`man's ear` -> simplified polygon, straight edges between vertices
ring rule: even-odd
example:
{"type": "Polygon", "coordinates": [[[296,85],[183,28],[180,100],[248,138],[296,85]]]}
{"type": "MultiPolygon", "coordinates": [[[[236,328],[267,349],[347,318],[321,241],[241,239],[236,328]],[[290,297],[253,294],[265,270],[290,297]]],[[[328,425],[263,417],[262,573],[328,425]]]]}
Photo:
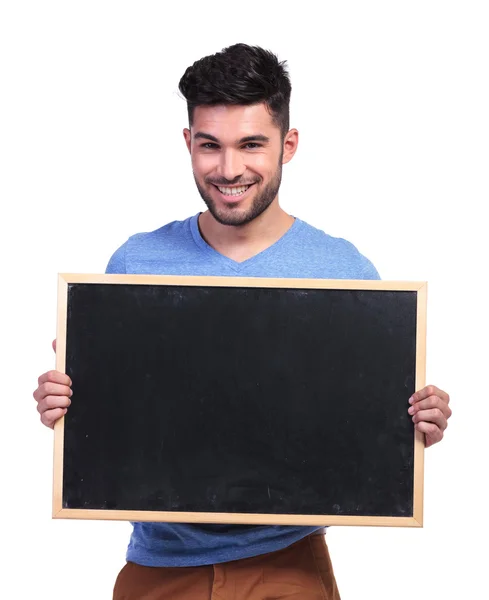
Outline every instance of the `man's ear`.
{"type": "Polygon", "coordinates": [[[299,133],[297,129],[291,129],[286,135],[284,139],[283,146],[283,153],[282,164],[285,164],[291,160],[295,154],[298,146],[299,137],[299,133]]]}
{"type": "Polygon", "coordinates": [[[189,153],[191,152],[191,133],[189,129],[187,128],[186,127],[183,131],[183,133],[185,140],[189,153]]]}

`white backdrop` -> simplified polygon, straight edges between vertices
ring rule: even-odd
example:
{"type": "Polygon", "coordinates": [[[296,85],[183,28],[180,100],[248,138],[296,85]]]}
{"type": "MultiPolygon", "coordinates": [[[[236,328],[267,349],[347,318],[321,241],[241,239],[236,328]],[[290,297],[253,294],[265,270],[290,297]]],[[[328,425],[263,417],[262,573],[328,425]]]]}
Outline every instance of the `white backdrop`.
{"type": "Polygon", "coordinates": [[[50,343],[55,334],[57,272],[103,272],[111,253],[133,233],[151,230],[204,209],[193,180],[181,130],[187,125],[185,104],[177,92],[178,79],[194,60],[240,41],[267,47],[289,62],[292,81],[291,126],[300,129],[299,151],[285,168],[280,202],[287,211],[334,235],[349,239],[374,262],[383,279],[429,281],[427,380],[451,393],[453,414],[445,440],[425,453],[425,527],[419,530],[331,527],[327,537],[343,599],[482,598],[487,591],[487,497],[484,491],[488,454],[486,445],[488,337],[487,223],[489,138],[488,40],[489,20],[485,1],[265,2],[183,2],[171,5],[154,1],[0,1],[0,170],[2,286],[2,424],[1,445],[2,587],[10,600],[29,598],[32,590],[52,600],[109,599],[115,577],[123,562],[131,527],[129,523],[51,520],[52,432],[40,425],[32,394],[40,374],[55,365],[50,343]]]}

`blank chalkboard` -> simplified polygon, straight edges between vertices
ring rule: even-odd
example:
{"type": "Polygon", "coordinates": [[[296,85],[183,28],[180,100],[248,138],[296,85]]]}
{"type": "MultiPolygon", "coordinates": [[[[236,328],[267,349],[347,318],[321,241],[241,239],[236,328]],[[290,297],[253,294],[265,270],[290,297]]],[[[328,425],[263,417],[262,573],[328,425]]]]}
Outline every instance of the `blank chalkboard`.
{"type": "Polygon", "coordinates": [[[106,275],[59,275],[57,367],[73,379],[72,406],[55,427],[55,474],[53,516],[71,518],[260,524],[336,524],[404,526],[422,526],[423,436],[416,432],[407,411],[409,396],[425,384],[426,282],[400,282],[106,275]]]}

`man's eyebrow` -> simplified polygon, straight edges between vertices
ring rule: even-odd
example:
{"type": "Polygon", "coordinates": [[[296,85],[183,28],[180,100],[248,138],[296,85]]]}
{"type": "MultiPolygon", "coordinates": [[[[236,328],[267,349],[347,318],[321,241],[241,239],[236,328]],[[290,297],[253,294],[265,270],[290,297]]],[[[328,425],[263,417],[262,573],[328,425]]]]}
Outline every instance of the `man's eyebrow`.
{"type": "Polygon", "coordinates": [[[238,144],[241,144],[249,142],[260,142],[267,143],[271,140],[268,137],[262,134],[254,134],[256,135],[252,135],[241,138],[238,142],[238,144]]]}
{"type": "Polygon", "coordinates": [[[219,140],[214,136],[210,134],[203,132],[198,132],[193,135],[194,139],[207,139],[217,143],[219,143],[219,140]]]}
{"type": "MultiPolygon", "coordinates": [[[[238,145],[249,142],[261,142],[266,143],[270,142],[270,138],[262,134],[255,134],[251,135],[241,138],[237,143],[238,145]]],[[[214,142],[219,143],[218,138],[208,133],[199,131],[194,134],[194,139],[206,139],[214,142]]]]}

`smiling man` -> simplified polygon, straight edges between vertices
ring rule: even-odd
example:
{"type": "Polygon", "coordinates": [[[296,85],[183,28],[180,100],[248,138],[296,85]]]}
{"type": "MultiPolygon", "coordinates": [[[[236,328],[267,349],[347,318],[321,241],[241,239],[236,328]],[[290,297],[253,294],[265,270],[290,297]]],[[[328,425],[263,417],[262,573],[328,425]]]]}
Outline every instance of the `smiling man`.
{"type": "Polygon", "coordinates": [[[298,130],[285,131],[274,121],[266,105],[260,103],[251,105],[196,106],[191,115],[191,129],[185,129],[184,134],[187,146],[191,154],[193,171],[197,187],[209,210],[199,217],[199,226],[204,239],[214,239],[213,247],[240,262],[260,252],[273,244],[292,226],[294,219],[279,207],[278,194],[282,176],[282,165],[292,158],[297,147],[298,139],[298,130]],[[245,226],[253,222],[253,228],[245,226]]]}
{"type": "MultiPolygon", "coordinates": [[[[298,131],[289,127],[290,81],[285,67],[272,52],[238,43],[214,55],[202,58],[187,69],[180,82],[180,89],[187,101],[189,125],[183,133],[191,158],[194,179],[208,210],[182,221],[170,223],[151,232],[132,235],[112,256],[107,267],[108,273],[350,279],[379,279],[375,266],[348,241],[333,237],[288,214],[280,207],[278,195],[282,176],[282,166],[293,158],[298,144],[298,131]]],[[[301,600],[340,599],[323,531],[317,527],[279,526],[248,526],[159,523],[134,523],[125,565],[117,578],[113,600],[159,599],[224,600],[257,600],[287,598],[301,600]]],[[[451,413],[448,394],[434,386],[428,386],[406,401],[406,409],[429,446],[441,440],[451,413]]],[[[41,376],[34,394],[43,423],[50,427],[67,411],[71,401],[71,380],[62,373],[51,371],[41,376]]]]}
{"type": "Polygon", "coordinates": [[[193,133],[188,129],[184,130],[187,146],[191,154],[195,180],[200,193],[214,219],[224,225],[242,226],[260,216],[277,198],[282,176],[282,164],[291,160],[297,146],[298,134],[296,130],[285,133],[286,141],[273,122],[269,113],[264,104],[248,106],[224,106],[196,107],[193,114],[193,133]],[[246,134],[236,140],[231,137],[234,132],[240,132],[246,134]],[[216,137],[210,131],[218,132],[221,138],[216,137]],[[288,149],[284,158],[284,145],[288,149]]]}

